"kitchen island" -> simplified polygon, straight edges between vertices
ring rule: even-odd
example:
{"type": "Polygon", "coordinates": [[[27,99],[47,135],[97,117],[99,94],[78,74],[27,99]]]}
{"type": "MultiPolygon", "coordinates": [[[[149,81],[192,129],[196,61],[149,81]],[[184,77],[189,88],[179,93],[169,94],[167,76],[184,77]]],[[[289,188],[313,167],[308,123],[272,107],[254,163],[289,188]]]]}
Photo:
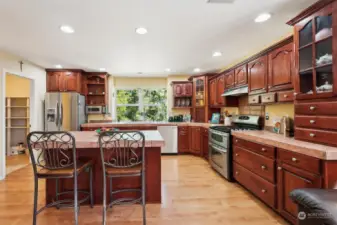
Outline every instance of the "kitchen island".
{"type": "MultiPolygon", "coordinates": [[[[145,136],[145,165],[146,169],[145,173],[146,177],[146,203],[161,203],[161,147],[165,145],[165,143],[159,132],[155,130],[151,131],[141,131],[145,136]]],[[[102,165],[98,140],[98,135],[92,131],[78,131],[74,132],[71,132],[74,136],[76,140],[77,158],[82,158],[91,159],[93,162],[93,170],[94,204],[102,204],[103,188],[103,182],[102,165]]],[[[130,188],[139,188],[141,184],[141,179],[138,177],[130,177],[126,178],[113,178],[113,189],[130,188]]],[[[55,190],[56,184],[54,179],[48,179],[46,182],[46,199],[47,203],[51,203],[55,197],[55,190]]],[[[89,173],[83,172],[78,176],[78,190],[89,190],[89,173]]],[[[59,183],[59,191],[73,190],[73,179],[62,179],[59,183]]],[[[125,193],[115,197],[135,197],[135,193],[125,193]]],[[[81,194],[79,194],[79,198],[82,198],[81,194]]],[[[109,193],[106,198],[109,198],[109,193]]]]}

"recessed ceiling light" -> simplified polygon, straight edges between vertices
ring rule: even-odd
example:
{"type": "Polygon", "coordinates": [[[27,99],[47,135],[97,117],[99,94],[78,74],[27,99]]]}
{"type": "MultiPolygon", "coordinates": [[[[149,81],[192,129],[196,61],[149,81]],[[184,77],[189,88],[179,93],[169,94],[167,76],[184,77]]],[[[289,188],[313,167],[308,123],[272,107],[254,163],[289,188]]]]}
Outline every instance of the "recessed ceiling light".
{"type": "Polygon", "coordinates": [[[70,34],[76,32],[74,30],[71,26],[67,25],[62,25],[61,24],[60,29],[62,32],[70,34]]]}
{"type": "Polygon", "coordinates": [[[138,27],[140,28],[136,28],[136,33],[141,34],[146,34],[148,32],[146,28],[142,27],[138,27]]]}
{"type": "Polygon", "coordinates": [[[218,57],[222,56],[222,53],[220,51],[216,51],[214,52],[213,53],[213,57],[218,57]]]}
{"type": "Polygon", "coordinates": [[[262,13],[264,14],[260,14],[257,18],[256,16],[255,22],[257,23],[261,23],[266,21],[270,19],[271,18],[271,14],[269,13],[262,13]]]}
{"type": "Polygon", "coordinates": [[[200,72],[202,70],[199,68],[195,68],[193,71],[196,73],[200,72]]]}
{"type": "Polygon", "coordinates": [[[98,69],[102,72],[106,71],[106,68],[100,68],[98,69]]]}
{"type": "Polygon", "coordinates": [[[165,70],[166,72],[170,72],[172,70],[170,68],[166,68],[165,70]]]}
{"type": "Polygon", "coordinates": [[[61,69],[62,67],[63,69],[62,65],[58,65],[60,64],[56,65],[55,64],[55,68],[61,69]]]}

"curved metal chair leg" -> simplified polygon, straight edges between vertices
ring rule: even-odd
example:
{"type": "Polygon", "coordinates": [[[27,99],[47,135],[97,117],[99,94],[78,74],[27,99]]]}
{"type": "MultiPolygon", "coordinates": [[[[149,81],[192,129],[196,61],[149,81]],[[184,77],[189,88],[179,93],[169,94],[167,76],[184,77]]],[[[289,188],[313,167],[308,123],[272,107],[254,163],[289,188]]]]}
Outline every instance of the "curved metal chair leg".
{"type": "Polygon", "coordinates": [[[93,191],[93,174],[92,167],[90,167],[89,178],[90,176],[89,181],[90,179],[89,183],[90,182],[89,186],[90,184],[90,200],[91,208],[95,207],[94,206],[93,191]]]}
{"type": "Polygon", "coordinates": [[[37,217],[37,209],[38,193],[38,181],[37,177],[35,177],[34,182],[34,199],[33,214],[33,225],[36,225],[37,217]]]}
{"type": "Polygon", "coordinates": [[[77,182],[77,174],[75,171],[74,178],[74,213],[75,221],[75,225],[78,225],[78,214],[79,210],[78,203],[78,197],[77,182]]]}
{"type": "Polygon", "coordinates": [[[146,225],[146,193],[145,178],[145,173],[143,170],[142,174],[143,172],[142,177],[142,200],[143,216],[143,225],[146,225]]]}
{"type": "Polygon", "coordinates": [[[102,224],[105,225],[106,225],[106,210],[107,212],[106,207],[106,178],[104,175],[103,180],[103,217],[102,224]]]}
{"type": "MultiPolygon", "coordinates": [[[[59,199],[58,195],[59,193],[59,178],[57,178],[55,182],[55,186],[56,194],[55,200],[58,201],[59,199]]],[[[60,209],[60,206],[58,205],[55,207],[58,209],[60,209]]]]}

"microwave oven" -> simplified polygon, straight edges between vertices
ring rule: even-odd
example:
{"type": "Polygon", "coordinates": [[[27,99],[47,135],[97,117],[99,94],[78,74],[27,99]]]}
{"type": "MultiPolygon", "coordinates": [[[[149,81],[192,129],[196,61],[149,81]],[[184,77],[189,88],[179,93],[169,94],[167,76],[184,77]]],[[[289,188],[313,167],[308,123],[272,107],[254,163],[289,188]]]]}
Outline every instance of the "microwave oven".
{"type": "Polygon", "coordinates": [[[103,106],[86,106],[86,114],[104,114],[106,110],[104,109],[107,107],[103,106]]]}

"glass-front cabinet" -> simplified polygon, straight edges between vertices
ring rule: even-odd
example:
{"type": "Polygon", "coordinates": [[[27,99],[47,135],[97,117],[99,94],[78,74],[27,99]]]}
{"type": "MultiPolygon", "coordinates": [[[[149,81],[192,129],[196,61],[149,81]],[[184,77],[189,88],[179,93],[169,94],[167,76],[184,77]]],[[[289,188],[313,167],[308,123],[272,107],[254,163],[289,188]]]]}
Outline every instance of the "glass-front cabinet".
{"type": "Polygon", "coordinates": [[[194,78],[195,96],[195,106],[197,107],[201,107],[205,106],[205,77],[196,77],[198,78],[194,78]]]}
{"type": "Polygon", "coordinates": [[[296,99],[308,99],[332,97],[337,95],[336,82],[337,82],[336,75],[336,63],[332,63],[336,60],[336,44],[334,38],[336,30],[332,28],[337,25],[333,18],[336,17],[334,6],[331,4],[308,18],[295,25],[295,43],[297,56],[296,59],[296,68],[298,68],[298,74],[295,83],[296,83],[295,87],[296,99]]]}

